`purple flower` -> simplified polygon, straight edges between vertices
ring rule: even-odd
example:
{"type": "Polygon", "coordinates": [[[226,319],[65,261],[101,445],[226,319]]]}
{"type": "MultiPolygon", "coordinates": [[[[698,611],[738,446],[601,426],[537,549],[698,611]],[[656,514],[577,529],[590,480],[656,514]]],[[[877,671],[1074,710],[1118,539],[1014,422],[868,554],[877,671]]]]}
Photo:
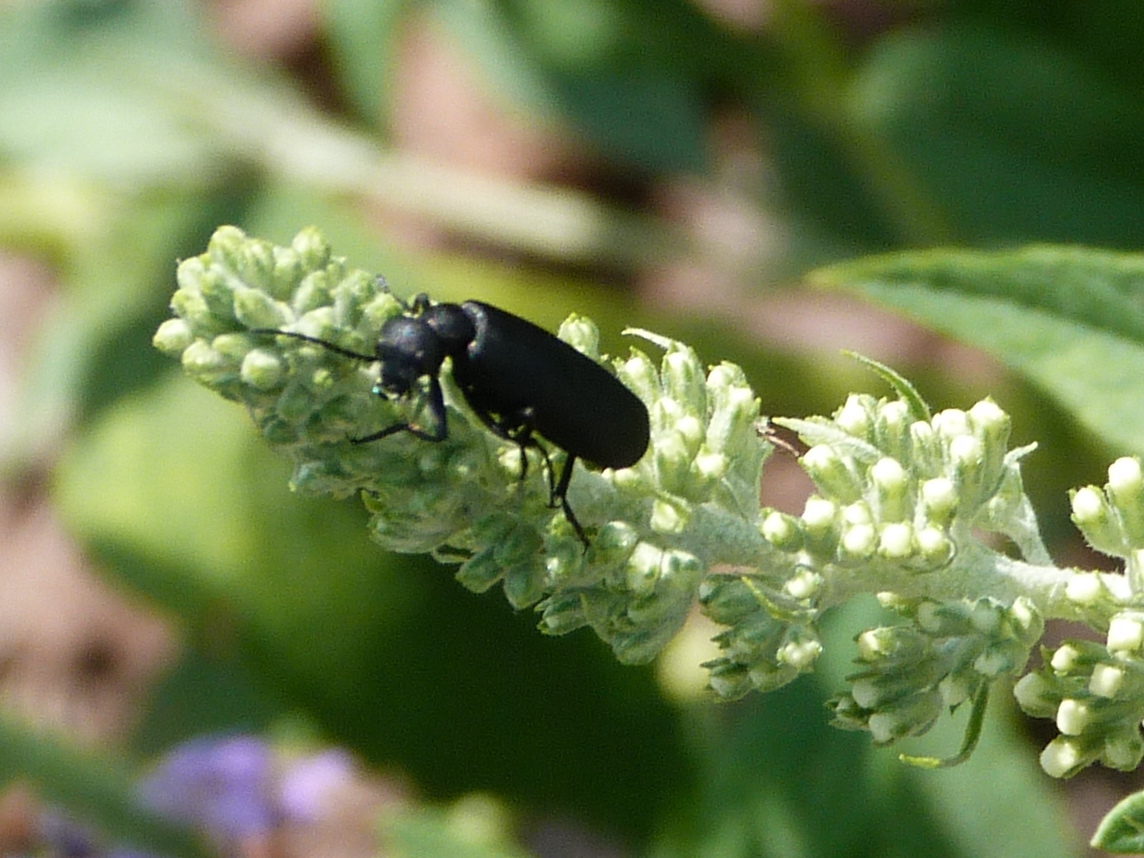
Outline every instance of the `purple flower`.
{"type": "Polygon", "coordinates": [[[141,793],[148,806],[172,819],[197,824],[224,838],[238,838],[267,832],[278,820],[272,789],[273,753],[264,741],[252,736],[205,737],[182,744],[166,755],[154,772],[141,783],[141,793]]]}
{"type": "Polygon", "coordinates": [[[292,764],[282,777],[279,789],[280,806],[285,818],[298,822],[313,822],[329,810],[331,799],[340,788],[352,781],[354,770],[353,760],[349,754],[339,749],[332,749],[303,758],[292,764]]]}

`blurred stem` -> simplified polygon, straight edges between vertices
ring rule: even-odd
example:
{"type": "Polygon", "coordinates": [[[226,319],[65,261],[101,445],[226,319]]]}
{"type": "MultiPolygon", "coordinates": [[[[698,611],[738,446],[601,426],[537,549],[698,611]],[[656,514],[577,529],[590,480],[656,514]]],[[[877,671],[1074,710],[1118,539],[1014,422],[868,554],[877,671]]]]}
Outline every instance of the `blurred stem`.
{"type": "MultiPolygon", "coordinates": [[[[368,138],[328,122],[297,104],[288,105],[247,93],[230,94],[215,88],[210,103],[203,105],[200,115],[209,117],[238,150],[282,176],[428,218],[442,227],[477,236],[484,240],[576,264],[601,263],[633,269],[693,254],[718,260],[726,256],[715,249],[698,247],[695,239],[663,221],[626,212],[569,189],[491,177],[381,148],[368,138]]],[[[183,97],[210,98],[201,91],[183,97]]]]}

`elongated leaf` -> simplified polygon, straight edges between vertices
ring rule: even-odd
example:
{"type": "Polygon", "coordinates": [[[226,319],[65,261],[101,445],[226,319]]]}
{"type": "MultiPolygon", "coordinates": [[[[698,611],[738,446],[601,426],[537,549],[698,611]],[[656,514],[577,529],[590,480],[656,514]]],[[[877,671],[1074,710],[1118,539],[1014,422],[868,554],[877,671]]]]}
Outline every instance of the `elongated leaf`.
{"type": "Polygon", "coordinates": [[[109,837],[148,847],[164,854],[181,858],[200,858],[212,854],[189,830],[159,817],[142,806],[136,797],[133,776],[122,760],[85,749],[41,728],[35,728],[5,714],[0,719],[0,785],[16,781],[31,784],[40,796],[74,818],[99,827],[109,837]]]}
{"type": "Polygon", "coordinates": [[[1129,451],[1144,451],[1144,256],[1065,246],[1036,246],[1005,252],[940,250],[892,254],[820,269],[808,277],[814,285],[851,291],[899,311],[941,332],[990,352],[1018,372],[1026,376],[1073,413],[1077,420],[1106,442],[1129,451]]]}

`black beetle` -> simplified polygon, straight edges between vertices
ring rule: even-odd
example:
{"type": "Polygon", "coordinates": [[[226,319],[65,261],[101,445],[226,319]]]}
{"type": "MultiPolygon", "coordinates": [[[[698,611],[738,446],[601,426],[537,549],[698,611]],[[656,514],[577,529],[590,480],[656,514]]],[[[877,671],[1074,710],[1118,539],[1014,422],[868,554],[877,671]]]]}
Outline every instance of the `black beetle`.
{"type": "Polygon", "coordinates": [[[373,355],[359,353],[305,334],[269,329],[252,329],[252,333],[278,334],[312,342],[349,358],[381,364],[374,392],[381,397],[409,395],[421,378],[428,378],[427,407],[436,425],[430,431],[405,421],[351,441],[365,444],[405,430],[426,441],[440,442],[447,437],[447,417],[438,376],[445,357],[452,359],[452,376],[473,412],[495,434],[520,446],[523,479],[527,471],[527,448],[538,449],[547,466],[551,506],[559,505],[585,548],[589,541],[565,497],[577,457],[602,467],[622,468],[633,465],[645,454],[650,438],[648,410],[640,399],[602,366],[547,331],[518,316],[478,301],[432,304],[426,295],[418,295],[402,314],[384,322],[373,355]],[[545,449],[533,438],[535,433],[568,453],[558,480],[545,449]]]}

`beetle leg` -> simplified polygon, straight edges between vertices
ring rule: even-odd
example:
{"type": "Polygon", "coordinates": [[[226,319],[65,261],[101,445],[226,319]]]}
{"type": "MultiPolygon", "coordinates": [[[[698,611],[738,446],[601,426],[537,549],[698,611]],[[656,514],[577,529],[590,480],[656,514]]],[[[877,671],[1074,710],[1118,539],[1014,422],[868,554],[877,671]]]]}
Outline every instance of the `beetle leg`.
{"type": "Polygon", "coordinates": [[[568,522],[573,528],[579,540],[583,544],[585,552],[591,546],[583,528],[576,517],[567,499],[566,494],[569,487],[576,456],[571,454],[567,454],[559,480],[552,491],[551,506],[558,500],[568,522]]]}
{"type": "Polygon", "coordinates": [[[432,442],[440,442],[445,440],[447,436],[447,414],[439,381],[434,377],[430,377],[429,382],[427,407],[433,417],[435,428],[431,433],[408,422],[399,423],[363,437],[350,439],[351,443],[358,444],[379,440],[402,431],[406,431],[420,439],[432,442]]]}

